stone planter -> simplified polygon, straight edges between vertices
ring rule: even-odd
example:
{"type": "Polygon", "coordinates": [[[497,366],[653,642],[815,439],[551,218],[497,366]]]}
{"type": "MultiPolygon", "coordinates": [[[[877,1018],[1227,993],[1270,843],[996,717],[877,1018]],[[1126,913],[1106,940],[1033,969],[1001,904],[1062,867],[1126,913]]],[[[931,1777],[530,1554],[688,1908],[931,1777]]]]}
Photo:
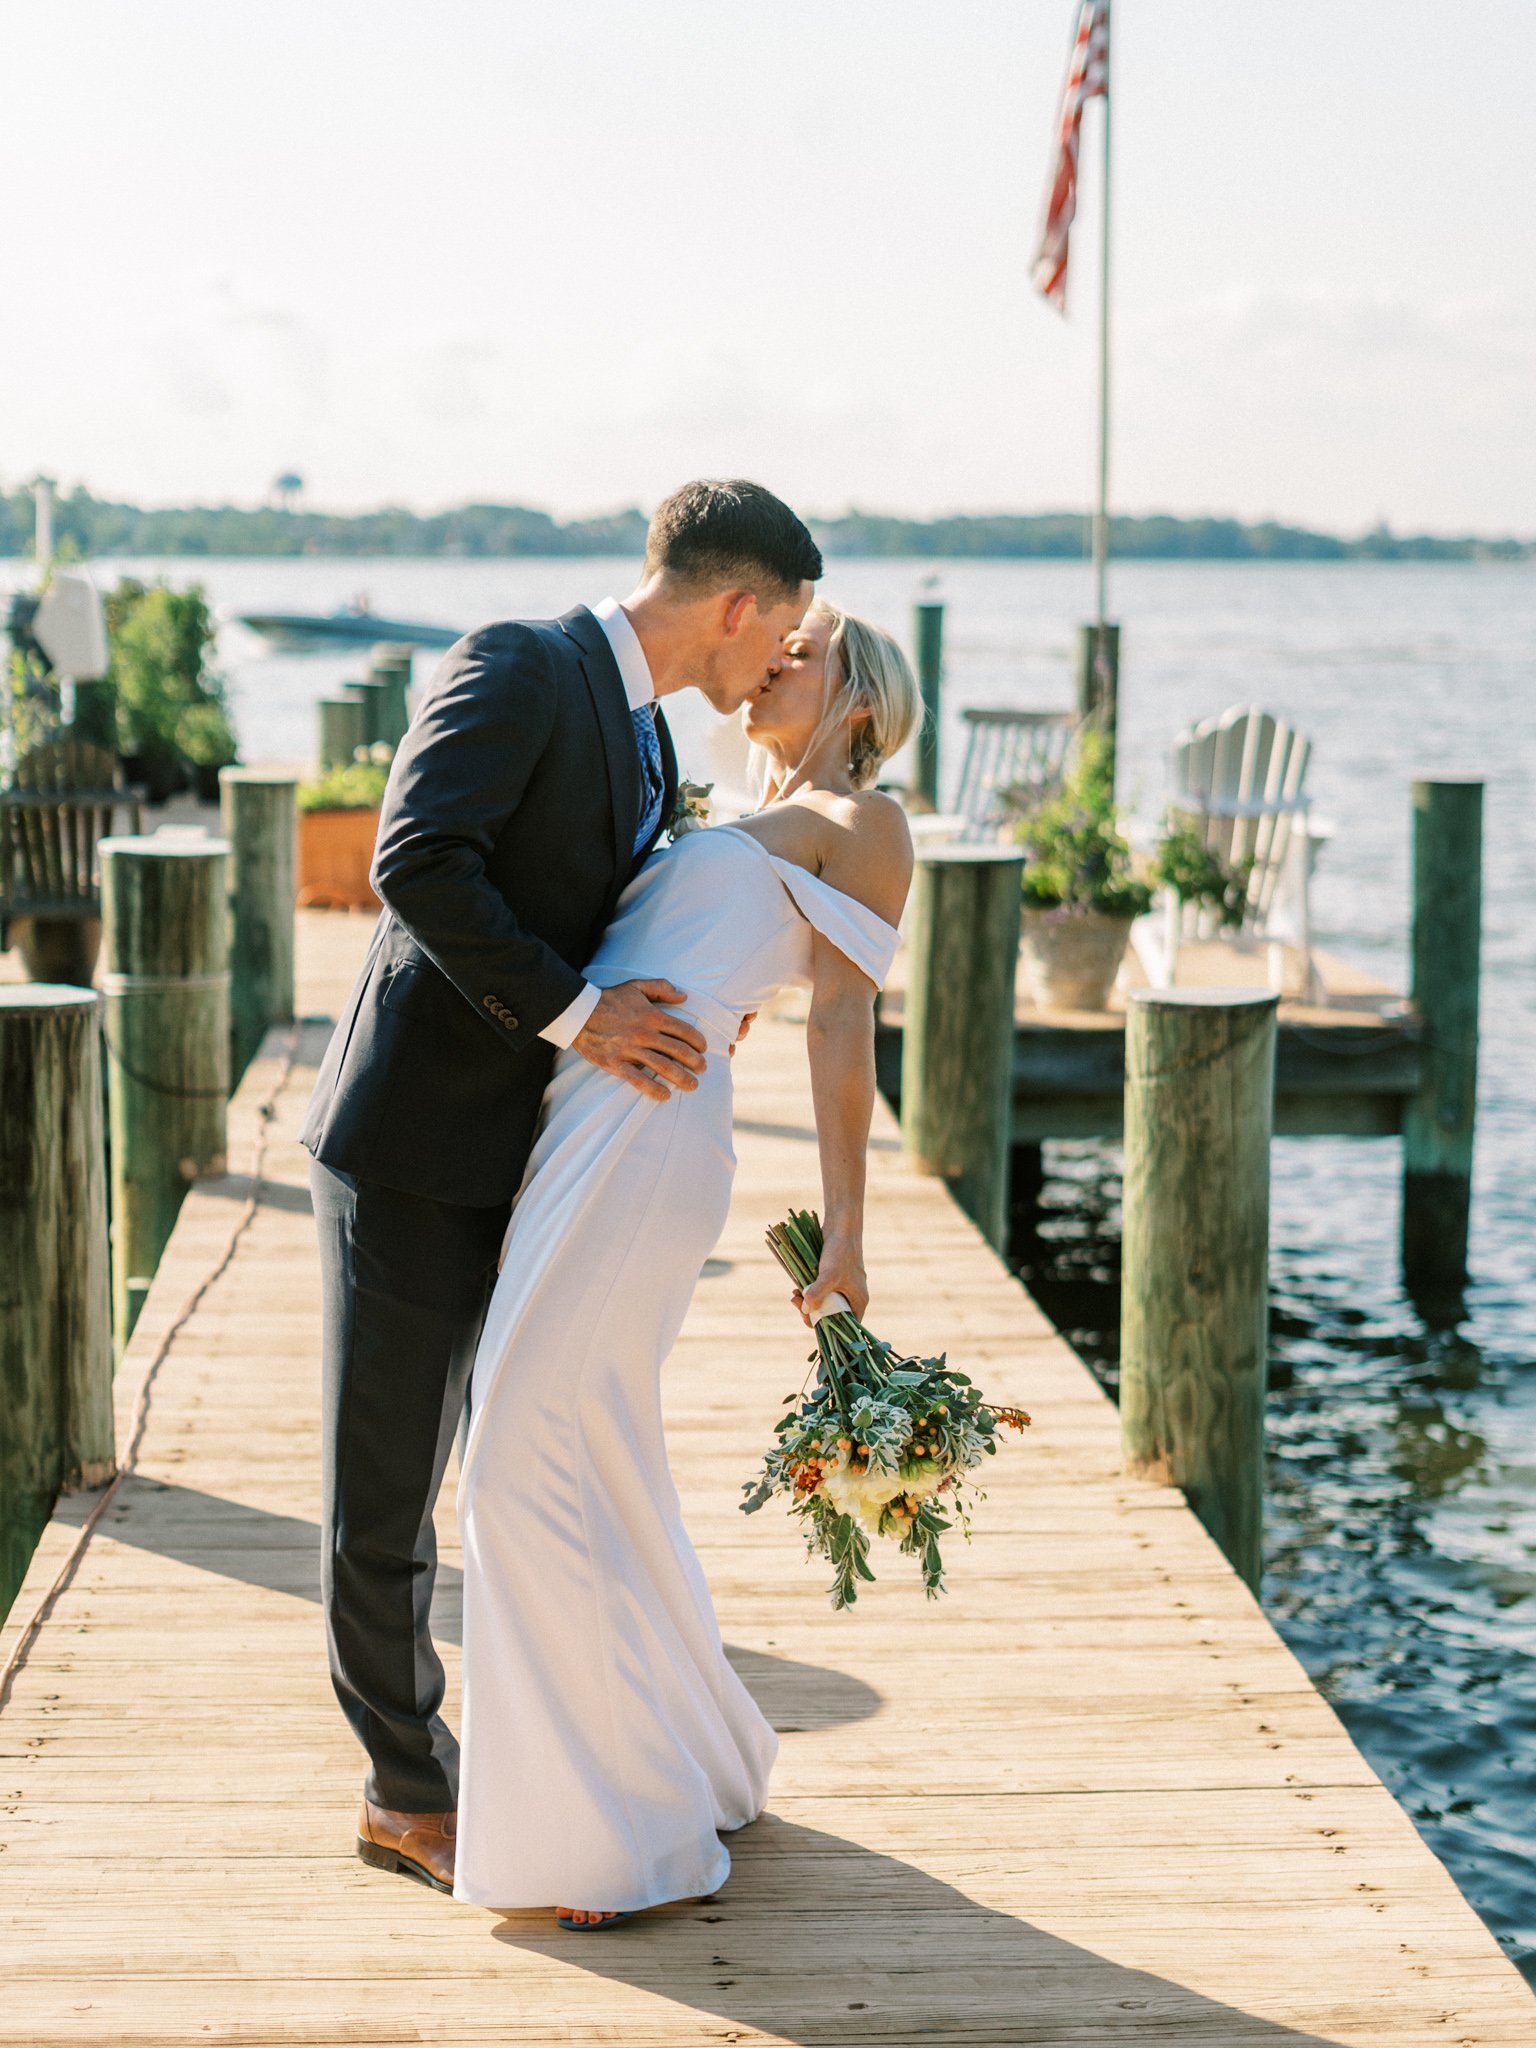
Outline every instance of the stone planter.
{"type": "Polygon", "coordinates": [[[298,840],[297,907],[312,907],[378,910],[381,905],[368,880],[380,815],[378,809],[304,810],[298,814],[298,840]]]}
{"type": "Polygon", "coordinates": [[[1030,1000],[1041,1008],[1084,1011],[1104,1011],[1125,954],[1134,920],[1097,913],[1038,908],[1026,905],[1022,914],[1022,947],[1026,985],[1030,1000]]]}

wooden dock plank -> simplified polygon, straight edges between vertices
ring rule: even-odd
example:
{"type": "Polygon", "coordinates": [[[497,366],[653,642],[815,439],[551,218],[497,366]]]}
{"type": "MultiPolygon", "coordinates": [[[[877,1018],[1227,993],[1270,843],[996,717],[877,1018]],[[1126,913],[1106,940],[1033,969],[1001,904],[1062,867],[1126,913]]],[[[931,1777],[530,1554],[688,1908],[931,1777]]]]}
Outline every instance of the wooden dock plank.
{"type": "MultiPolygon", "coordinates": [[[[1394,1136],[1401,1132],[1405,1104],[1421,1085],[1422,1027],[1404,998],[1373,977],[1328,952],[1313,955],[1321,982],[1320,995],[1307,1002],[1286,998],[1278,1009],[1275,1130],[1279,1136],[1394,1136]]],[[[1051,1138],[1118,1137],[1123,1127],[1125,1013],[1128,990],[1146,985],[1145,971],[1133,950],[1104,1012],[1044,1011],[1033,1005],[1025,991],[1022,966],[1017,996],[1014,1074],[1014,1140],[1021,1143],[1051,1138]]],[[[1207,941],[1185,943],[1178,962],[1180,986],[1266,986],[1265,947],[1207,941]]],[[[878,1053],[882,1086],[892,1099],[899,1099],[905,958],[900,955],[882,1003],[878,1053]]]]}
{"type": "MultiPolygon", "coordinates": [[[[1184,2044],[1516,2044],[1536,2035],[1530,1994],[1175,1492],[1123,1478],[1112,1408],[937,1185],[907,1175],[883,1110],[872,1160],[870,1250],[879,1319],[895,1335],[952,1346],[993,1389],[1032,1408],[1035,1428],[996,1464],[973,1546],[954,1545],[949,1597],[929,1606],[893,1562],[851,1615],[831,1614],[815,1567],[773,1509],[747,1522],[734,1504],[806,1348],[760,1237],[764,1223],[818,1189],[800,1032],[766,1019],[738,1063],[740,1176],[732,1217],[667,1374],[673,1464],[736,1662],[784,1737],[769,1816],[737,1839],[732,1882],[716,1900],[677,1907],[595,1940],[559,1936],[545,1915],[483,1913],[366,1870],[349,1853],[360,1758],[329,1693],[317,1602],[316,1273],[297,1126],[324,1032],[312,1029],[278,1099],[259,1204],[229,1263],[158,1364],[140,1459],[33,1644],[0,1722],[0,1891],[6,1970],[0,2044],[313,2044],[722,2043],[1184,2044]]],[[[120,1433],[175,1316],[228,1248],[250,1192],[257,1105],[282,1076],[267,1056],[250,1073],[232,1116],[231,1176],[193,1189],[119,1377],[120,1433]]],[[[302,1008],[335,1007],[367,939],[366,919],[301,918],[302,1008]]],[[[59,1572],[91,1503],[63,1502],[0,1641],[6,1653],[59,1572]]],[[[439,1637],[456,1686],[459,1555],[445,1498],[439,1637]]]]}

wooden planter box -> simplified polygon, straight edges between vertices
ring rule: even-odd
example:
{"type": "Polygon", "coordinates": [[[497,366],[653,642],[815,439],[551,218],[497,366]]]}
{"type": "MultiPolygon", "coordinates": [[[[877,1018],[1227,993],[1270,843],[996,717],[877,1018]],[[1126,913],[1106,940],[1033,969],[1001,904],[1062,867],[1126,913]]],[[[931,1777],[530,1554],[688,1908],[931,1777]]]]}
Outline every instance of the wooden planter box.
{"type": "Polygon", "coordinates": [[[298,869],[297,906],[303,908],[313,907],[378,910],[382,904],[368,882],[380,814],[378,810],[304,810],[298,816],[298,869]]]}

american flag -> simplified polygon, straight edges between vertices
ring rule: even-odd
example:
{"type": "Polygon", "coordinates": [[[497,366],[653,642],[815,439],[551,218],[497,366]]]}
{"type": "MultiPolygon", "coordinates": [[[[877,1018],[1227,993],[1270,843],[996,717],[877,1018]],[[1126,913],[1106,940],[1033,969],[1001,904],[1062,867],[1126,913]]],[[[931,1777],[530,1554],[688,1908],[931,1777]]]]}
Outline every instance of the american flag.
{"type": "Polygon", "coordinates": [[[1057,151],[1051,177],[1040,244],[1031,271],[1032,282],[1043,295],[1065,313],[1070,229],[1076,211],[1079,144],[1083,112],[1088,99],[1108,96],[1109,58],[1109,0],[1079,0],[1076,28],[1059,117],[1057,151]]]}

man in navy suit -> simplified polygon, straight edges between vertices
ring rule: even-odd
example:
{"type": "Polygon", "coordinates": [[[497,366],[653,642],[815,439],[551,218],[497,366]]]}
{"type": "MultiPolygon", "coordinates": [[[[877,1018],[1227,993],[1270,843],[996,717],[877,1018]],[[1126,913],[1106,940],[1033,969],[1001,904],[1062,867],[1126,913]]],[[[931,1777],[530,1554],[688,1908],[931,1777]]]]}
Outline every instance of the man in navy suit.
{"type": "Polygon", "coordinates": [[[467,636],[445,655],[396,757],[382,811],[372,880],[384,906],[366,962],[323,1061],[305,1125],[324,1283],[324,1597],[333,1685],[370,1761],[357,1842],[363,1860],[451,1891],[458,1748],[440,1713],[444,1675],[428,1630],[436,1557],[432,1519],[507,1225],[556,1049],[567,1046],[654,1097],[695,1086],[706,1050],[700,1033],[670,1010],[686,992],[647,980],[599,991],[581,977],[629,877],[654,846],[676,797],[676,764],[659,699],[688,686],[730,715],[773,673],[780,644],[804,614],[823,565],[810,533],[786,505],[756,484],[730,481],[692,483],[668,498],[651,521],[642,582],[631,597],[545,621],[499,623],[467,636]]]}

